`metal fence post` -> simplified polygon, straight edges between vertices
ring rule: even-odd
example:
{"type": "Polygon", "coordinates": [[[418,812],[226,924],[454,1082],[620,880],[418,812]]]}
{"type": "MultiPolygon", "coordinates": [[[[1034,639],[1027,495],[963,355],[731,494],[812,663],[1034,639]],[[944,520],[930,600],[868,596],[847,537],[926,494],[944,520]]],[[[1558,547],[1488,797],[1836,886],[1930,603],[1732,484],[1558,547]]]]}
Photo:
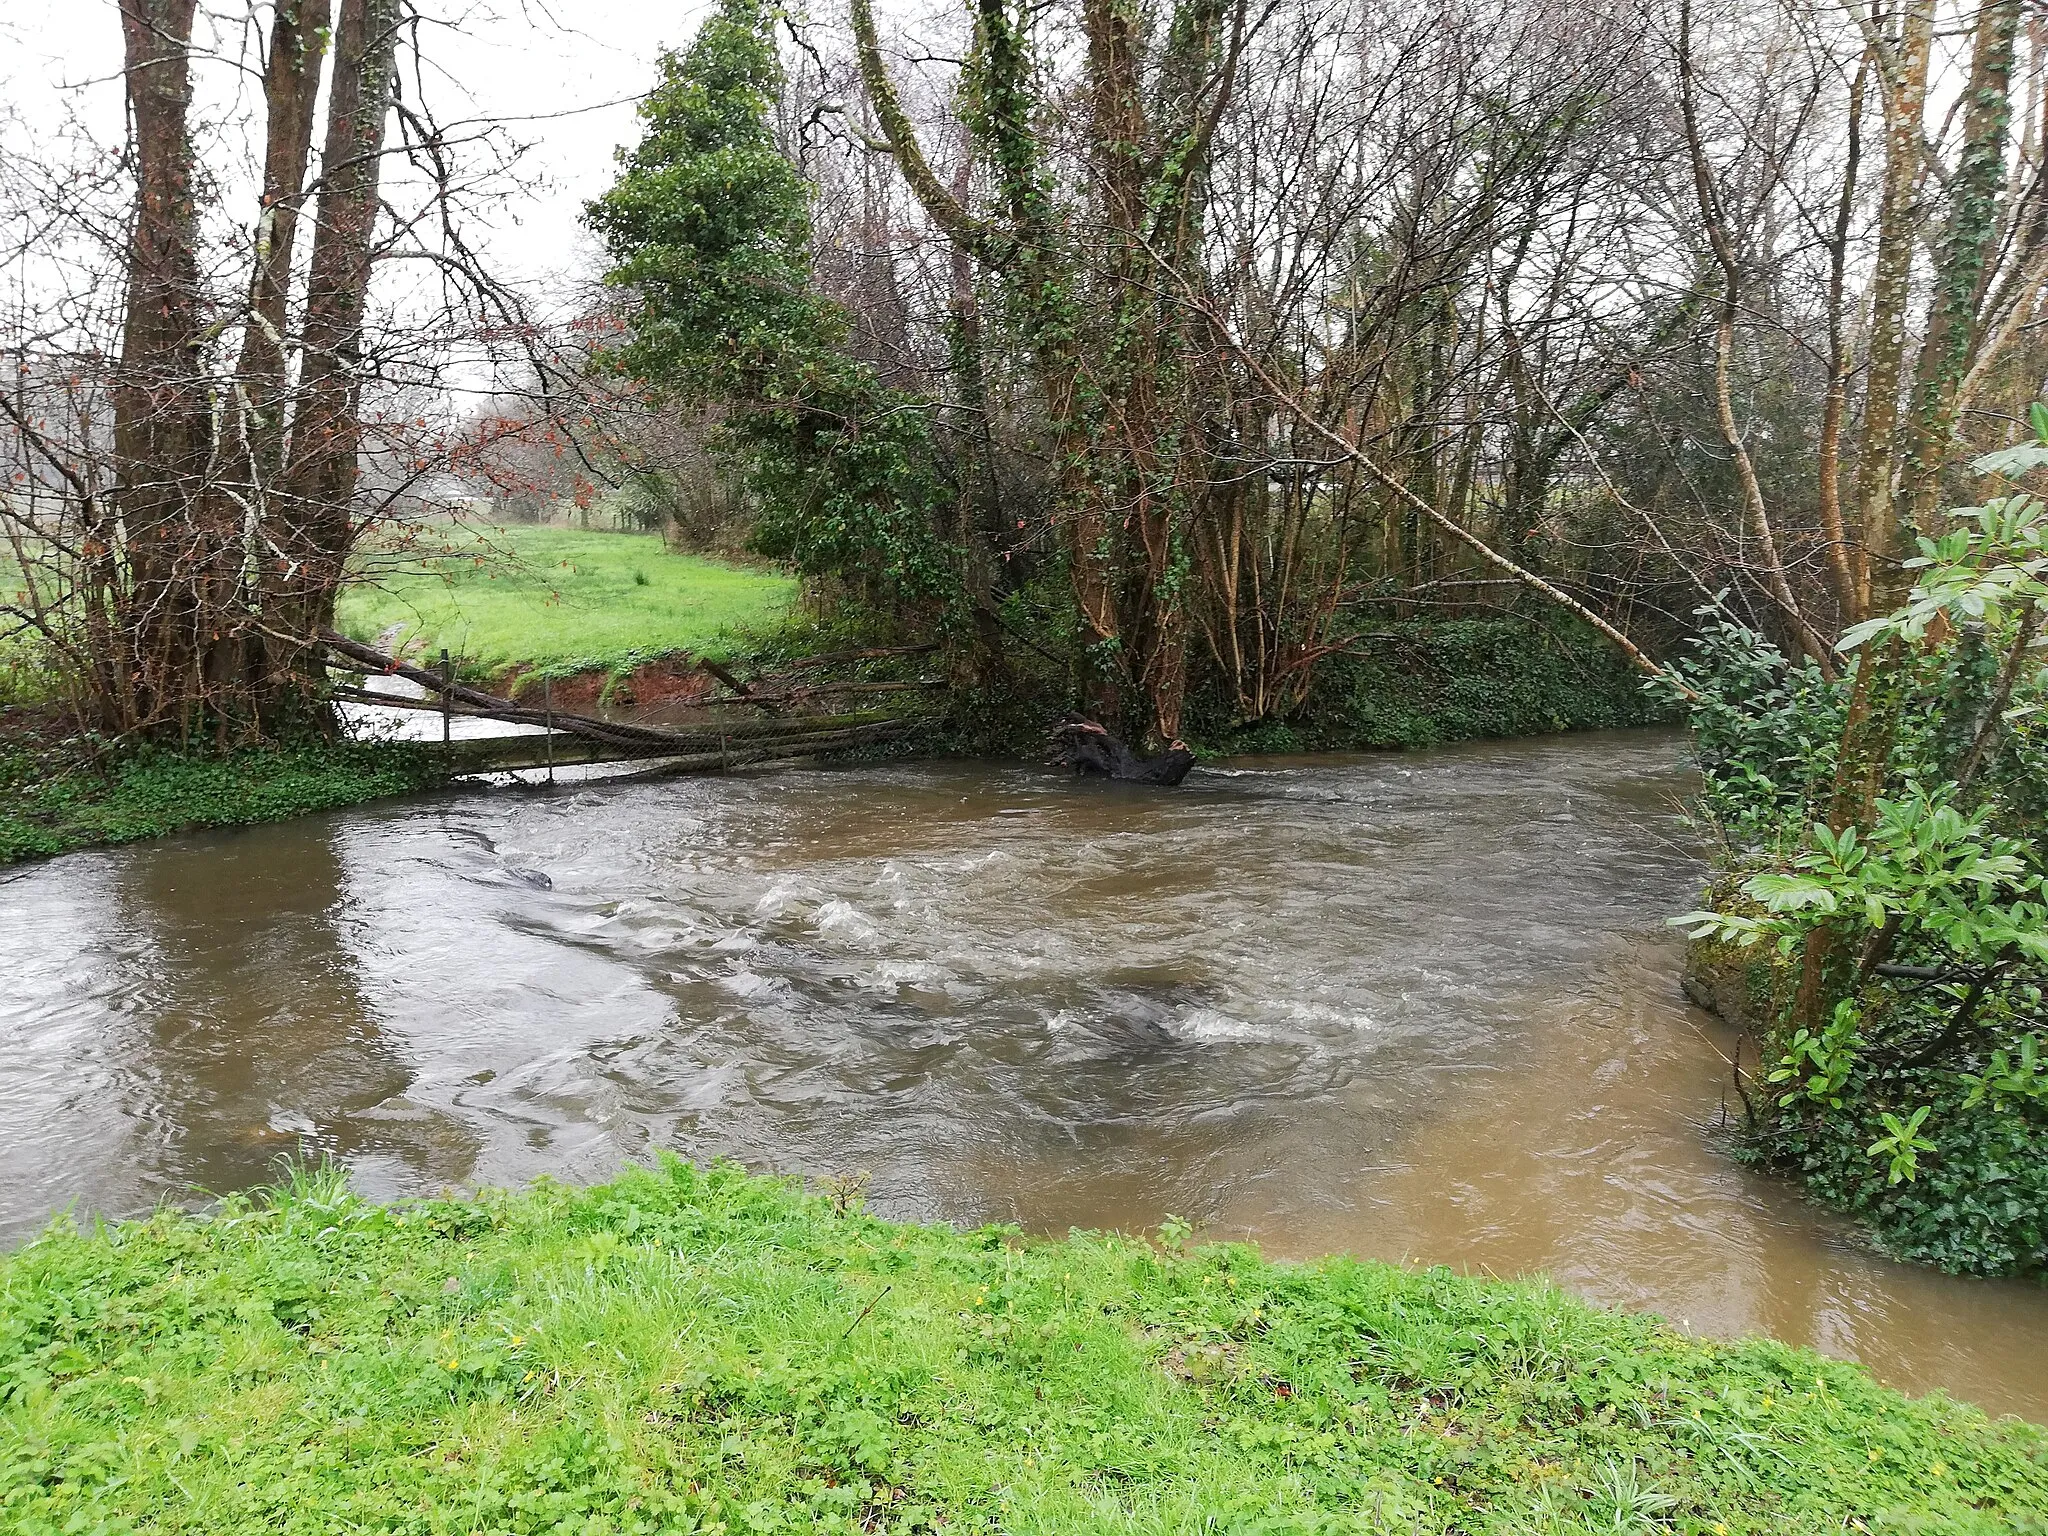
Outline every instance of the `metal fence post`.
{"type": "Polygon", "coordinates": [[[546,735],[546,758],[547,782],[551,787],[554,783],[553,737],[554,731],[552,716],[552,678],[544,678],[544,711],[546,735]]]}
{"type": "Polygon", "coordinates": [[[447,649],[443,648],[440,655],[440,670],[442,681],[441,709],[444,745],[450,741],[452,733],[452,706],[449,688],[452,683],[452,663],[447,649]]]}

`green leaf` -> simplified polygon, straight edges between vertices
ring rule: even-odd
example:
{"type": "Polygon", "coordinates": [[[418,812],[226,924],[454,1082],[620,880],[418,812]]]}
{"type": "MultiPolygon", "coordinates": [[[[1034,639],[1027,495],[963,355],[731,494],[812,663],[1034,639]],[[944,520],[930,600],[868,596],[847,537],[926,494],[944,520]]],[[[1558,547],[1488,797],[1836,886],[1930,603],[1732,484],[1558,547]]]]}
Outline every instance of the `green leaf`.
{"type": "Polygon", "coordinates": [[[1862,622],[1846,630],[1837,641],[1837,651],[1848,652],[1858,650],[1872,640],[1896,632],[1899,626],[1894,615],[1883,615],[1862,622]]]}
{"type": "Polygon", "coordinates": [[[1831,915],[1838,907],[1836,893],[1824,882],[1809,875],[1766,873],[1752,877],[1743,887],[1744,892],[1776,912],[1796,911],[1812,909],[1831,915]]]}

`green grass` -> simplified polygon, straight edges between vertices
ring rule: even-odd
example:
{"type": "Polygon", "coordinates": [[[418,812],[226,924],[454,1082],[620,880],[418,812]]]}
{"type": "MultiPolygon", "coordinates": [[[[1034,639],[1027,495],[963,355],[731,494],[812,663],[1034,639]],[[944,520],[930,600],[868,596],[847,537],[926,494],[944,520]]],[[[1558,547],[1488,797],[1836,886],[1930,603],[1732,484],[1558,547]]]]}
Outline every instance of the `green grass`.
{"type": "Polygon", "coordinates": [[[1240,1246],[1186,1249],[1177,1223],[1158,1243],[1088,1235],[1031,1243],[1011,1230],[897,1226],[785,1184],[668,1161],[608,1184],[381,1207],[350,1197],[332,1174],[300,1173],[271,1194],[84,1232],[60,1227],[0,1263],[0,1524],[10,1532],[1103,1532],[2040,1532],[2048,1528],[2048,1435],[1938,1398],[1909,1401],[1848,1366],[1774,1344],[1700,1342],[1648,1318],[1601,1312],[1540,1284],[1501,1284],[1350,1261],[1277,1267],[1240,1246]]]}
{"type": "Polygon", "coordinates": [[[59,677],[46,648],[36,637],[17,634],[0,638],[0,707],[41,707],[53,703],[59,695],[59,677]]]}
{"type": "Polygon", "coordinates": [[[141,750],[101,764],[89,760],[77,742],[44,746],[0,744],[0,865],[86,846],[127,842],[195,828],[268,822],[430,787],[444,779],[425,753],[400,743],[315,743],[247,749],[215,755],[184,755],[164,750],[141,750]]]}
{"type": "Polygon", "coordinates": [[[667,552],[654,535],[599,533],[548,527],[500,527],[474,535],[457,529],[457,554],[385,570],[345,592],[340,608],[340,626],[354,638],[370,642],[396,624],[433,654],[444,647],[484,675],[520,667],[555,676],[594,670],[619,672],[652,657],[679,651],[724,653],[732,631],[778,623],[795,598],[796,582],[786,575],[667,552]]]}
{"type": "MultiPolygon", "coordinates": [[[[9,616],[0,616],[0,708],[15,706],[37,707],[54,701],[60,693],[60,678],[50,646],[37,632],[9,616]]],[[[10,604],[24,612],[32,609],[28,584],[11,548],[0,542],[0,604],[10,604]]],[[[41,552],[40,546],[30,545],[31,561],[41,552]]]]}

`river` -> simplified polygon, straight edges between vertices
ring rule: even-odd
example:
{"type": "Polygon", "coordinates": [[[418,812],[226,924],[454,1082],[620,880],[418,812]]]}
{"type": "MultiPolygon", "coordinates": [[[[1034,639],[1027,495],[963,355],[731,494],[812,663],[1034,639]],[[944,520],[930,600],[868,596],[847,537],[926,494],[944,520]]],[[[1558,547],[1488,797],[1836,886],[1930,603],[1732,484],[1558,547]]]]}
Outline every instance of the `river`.
{"type": "Polygon", "coordinates": [[[1703,869],[1674,814],[1690,776],[1679,735],[1632,732],[1459,746],[1425,753],[1236,761],[1169,793],[1077,782],[1028,766],[945,763],[449,793],[268,826],[86,853],[0,875],[0,933],[10,972],[0,990],[0,1238],[22,1240],[62,1208],[119,1215],[263,1181],[281,1152],[327,1151],[376,1197],[533,1178],[597,1179],[661,1147],[793,1174],[870,1174],[872,1207],[897,1217],[1147,1230],[1170,1213],[1285,1257],[1335,1251],[1505,1275],[1544,1271],[1595,1301],[1656,1310],[1698,1333],[1770,1335],[1864,1362],[1886,1381],[2048,1421],[2048,1288],[1945,1277],[1882,1259],[1787,1187],[1739,1168],[1719,1147],[1729,1036],[1678,994],[1679,947],[1661,919],[1692,904],[1703,869]]]}

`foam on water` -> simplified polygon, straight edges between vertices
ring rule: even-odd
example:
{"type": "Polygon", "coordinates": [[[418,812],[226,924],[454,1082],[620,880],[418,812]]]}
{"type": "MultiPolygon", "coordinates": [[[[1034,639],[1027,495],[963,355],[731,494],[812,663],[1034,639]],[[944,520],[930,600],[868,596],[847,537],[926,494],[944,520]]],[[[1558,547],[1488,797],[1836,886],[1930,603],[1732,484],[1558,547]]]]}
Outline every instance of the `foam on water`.
{"type": "Polygon", "coordinates": [[[1167,1029],[1175,1038],[1189,1042],[1230,1042],[1270,1040],[1274,1032],[1269,1028],[1214,1009],[1199,1008],[1190,1010],[1168,1024],[1167,1029]]]}
{"type": "Polygon", "coordinates": [[[873,940],[879,931],[874,923],[850,903],[840,898],[831,898],[819,906],[813,915],[814,924],[820,933],[841,935],[857,943],[865,943],[873,940]]]}

